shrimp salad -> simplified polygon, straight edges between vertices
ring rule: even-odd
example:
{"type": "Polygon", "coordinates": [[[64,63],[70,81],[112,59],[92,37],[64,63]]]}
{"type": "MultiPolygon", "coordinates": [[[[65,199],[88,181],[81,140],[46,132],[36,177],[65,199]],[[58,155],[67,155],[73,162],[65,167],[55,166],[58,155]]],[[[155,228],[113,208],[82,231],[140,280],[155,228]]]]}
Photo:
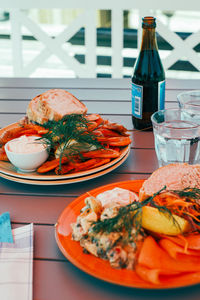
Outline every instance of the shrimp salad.
{"type": "Polygon", "coordinates": [[[114,268],[122,268],[133,269],[138,251],[139,247],[145,236],[143,229],[138,233],[135,227],[132,227],[130,232],[125,232],[124,228],[121,223],[121,218],[117,221],[113,229],[109,229],[109,225],[107,222],[114,220],[120,213],[120,209],[138,200],[138,195],[126,189],[118,188],[111,189],[113,190],[106,191],[96,196],[97,197],[90,196],[85,199],[85,205],[82,210],[75,223],[71,224],[72,228],[72,240],[79,241],[85,253],[90,253],[96,256],[109,261],[111,266],[114,268]],[[97,225],[101,225],[102,226],[101,230],[98,230],[97,225]]]}

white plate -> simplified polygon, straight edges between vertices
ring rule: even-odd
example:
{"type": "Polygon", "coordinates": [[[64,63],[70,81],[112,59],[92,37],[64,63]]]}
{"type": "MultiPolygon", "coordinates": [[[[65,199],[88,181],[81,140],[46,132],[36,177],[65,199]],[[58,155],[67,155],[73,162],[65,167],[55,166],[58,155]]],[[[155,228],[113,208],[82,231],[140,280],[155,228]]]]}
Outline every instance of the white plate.
{"type": "Polygon", "coordinates": [[[103,170],[108,168],[114,165],[119,161],[129,152],[130,146],[131,145],[128,146],[123,148],[119,157],[111,160],[110,162],[106,164],[96,168],[88,170],[70,174],[58,175],[52,172],[51,174],[40,174],[36,172],[28,173],[22,173],[17,171],[17,167],[16,169],[10,162],[0,161],[0,177],[2,173],[3,174],[20,178],[24,179],[41,180],[49,181],[52,180],[70,179],[78,177],[86,176],[103,170]]]}
{"type": "Polygon", "coordinates": [[[27,175],[23,177],[21,177],[17,176],[8,174],[1,171],[0,172],[0,177],[4,178],[8,180],[20,183],[36,185],[58,185],[76,183],[81,182],[99,177],[112,171],[118,167],[128,158],[130,152],[130,148],[129,146],[125,154],[121,159],[121,160],[118,159],[116,163],[110,166],[109,167],[107,163],[107,168],[104,168],[100,167],[93,170],[101,169],[100,170],[92,173],[93,174],[89,174],[86,172],[81,172],[78,174],[84,173],[81,177],[76,176],[75,178],[71,178],[68,176],[61,176],[55,175],[56,179],[55,180],[51,179],[50,180],[46,179],[41,180],[39,175],[34,177],[34,179],[30,178],[27,174],[19,174],[22,175],[27,175]]]}

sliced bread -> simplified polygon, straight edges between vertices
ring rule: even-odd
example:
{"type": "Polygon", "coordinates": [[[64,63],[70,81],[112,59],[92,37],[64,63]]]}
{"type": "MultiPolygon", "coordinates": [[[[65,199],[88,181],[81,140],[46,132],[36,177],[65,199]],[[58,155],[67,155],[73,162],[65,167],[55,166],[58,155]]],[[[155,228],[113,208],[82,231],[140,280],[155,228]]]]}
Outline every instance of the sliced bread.
{"type": "Polygon", "coordinates": [[[42,94],[37,96],[31,100],[28,106],[27,110],[27,114],[29,121],[33,121],[42,124],[49,120],[53,120],[57,121],[61,119],[66,115],[73,114],[86,114],[88,108],[73,95],[65,90],[59,89],[52,89],[47,91],[42,94]]]}
{"type": "Polygon", "coordinates": [[[167,190],[180,190],[188,187],[195,188],[200,188],[200,165],[190,165],[186,163],[179,163],[175,164],[170,164],[166,166],[160,168],[153,172],[149,178],[144,182],[142,187],[140,190],[139,197],[141,201],[147,198],[157,192],[165,186],[167,190]]]}

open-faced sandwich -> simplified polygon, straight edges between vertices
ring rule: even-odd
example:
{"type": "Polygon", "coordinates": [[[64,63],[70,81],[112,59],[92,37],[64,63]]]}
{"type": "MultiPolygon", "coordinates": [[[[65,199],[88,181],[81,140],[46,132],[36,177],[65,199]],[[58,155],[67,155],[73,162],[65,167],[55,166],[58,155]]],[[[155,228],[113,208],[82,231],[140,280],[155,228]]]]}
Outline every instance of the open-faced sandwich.
{"type": "Polygon", "coordinates": [[[38,136],[38,141],[48,144],[49,154],[49,159],[37,169],[37,172],[42,173],[53,171],[57,174],[73,173],[86,170],[100,166],[108,163],[112,160],[120,156],[122,148],[130,144],[131,140],[125,127],[116,123],[112,123],[104,119],[98,114],[87,114],[87,107],[74,96],[65,90],[59,89],[51,89],[32,99],[28,105],[26,116],[17,123],[8,126],[0,130],[0,160],[8,161],[4,146],[9,141],[19,137],[31,135],[38,136]]]}
{"type": "Polygon", "coordinates": [[[124,189],[117,187],[94,196],[92,195],[85,198],[85,205],[82,209],[75,223],[71,224],[72,228],[72,239],[79,242],[85,253],[89,253],[108,261],[113,268],[124,268],[133,270],[141,278],[146,281],[159,286],[169,278],[175,277],[177,281],[182,280],[192,284],[200,281],[200,165],[176,164],[171,164],[157,170],[146,180],[138,191],[124,189]]]}

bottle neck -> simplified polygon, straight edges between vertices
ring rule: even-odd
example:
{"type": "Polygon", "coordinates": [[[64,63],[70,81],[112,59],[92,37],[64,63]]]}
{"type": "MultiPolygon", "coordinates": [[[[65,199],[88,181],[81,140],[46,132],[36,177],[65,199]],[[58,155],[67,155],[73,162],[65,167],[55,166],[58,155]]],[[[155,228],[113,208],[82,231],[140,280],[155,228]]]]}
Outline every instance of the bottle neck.
{"type": "Polygon", "coordinates": [[[143,28],[142,36],[141,51],[144,50],[158,50],[158,48],[157,44],[155,28],[147,28],[149,29],[143,28]]]}

